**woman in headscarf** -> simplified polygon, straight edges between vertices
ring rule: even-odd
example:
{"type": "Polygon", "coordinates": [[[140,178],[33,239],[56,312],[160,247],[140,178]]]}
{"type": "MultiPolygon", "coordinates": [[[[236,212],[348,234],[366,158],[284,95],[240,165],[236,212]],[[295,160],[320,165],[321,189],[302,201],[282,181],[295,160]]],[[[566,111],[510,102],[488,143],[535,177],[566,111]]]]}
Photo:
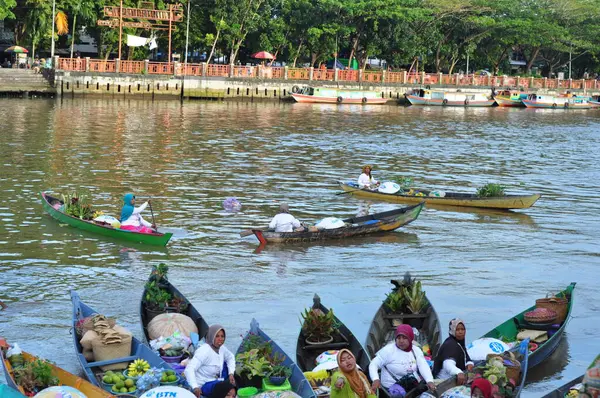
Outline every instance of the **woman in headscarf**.
{"type": "Polygon", "coordinates": [[[471,398],[492,398],[492,392],[493,388],[491,382],[484,378],[477,378],[472,382],[471,387],[471,398]]]}
{"type": "Polygon", "coordinates": [[[369,373],[373,383],[372,389],[375,391],[382,386],[388,389],[405,376],[412,375],[418,384],[424,380],[431,391],[435,391],[434,379],[429,366],[424,357],[422,350],[416,346],[413,346],[414,334],[412,329],[409,325],[403,324],[398,326],[395,332],[395,341],[383,347],[376,355],[369,365],[369,373]],[[381,368],[381,382],[378,372],[381,368]]]}
{"type": "Polygon", "coordinates": [[[300,222],[293,216],[289,212],[289,207],[287,203],[281,203],[279,207],[279,213],[273,218],[269,224],[269,229],[273,230],[276,232],[292,232],[296,230],[300,231],[304,229],[303,228],[300,222]]]}
{"type": "Polygon", "coordinates": [[[143,219],[140,213],[145,210],[150,203],[150,200],[149,200],[137,208],[135,206],[135,195],[129,193],[124,196],[124,204],[122,208],[120,221],[121,223],[121,229],[143,233],[152,233],[156,226],[143,219]]]}
{"type": "Polygon", "coordinates": [[[355,356],[348,349],[341,349],[337,355],[338,371],[334,372],[331,379],[332,386],[331,389],[331,398],[373,398],[376,396],[371,389],[369,382],[365,374],[357,368],[355,356]]]}
{"type": "Polygon", "coordinates": [[[366,165],[362,167],[362,173],[359,177],[358,180],[358,184],[361,189],[364,188],[371,188],[379,185],[378,181],[374,179],[371,173],[372,169],[372,165],[366,165]]]}
{"type": "Polygon", "coordinates": [[[236,386],[232,384],[228,381],[223,381],[223,382],[216,384],[208,398],[235,398],[237,394],[237,390],[236,386]]]}
{"type": "Polygon", "coordinates": [[[449,337],[445,340],[437,354],[434,363],[433,373],[437,379],[447,379],[456,376],[458,385],[464,385],[467,379],[464,371],[472,369],[473,363],[468,354],[465,344],[466,328],[463,320],[454,317],[449,324],[449,337]]]}
{"type": "Polygon", "coordinates": [[[206,343],[197,349],[192,359],[188,364],[184,372],[186,379],[192,388],[194,393],[197,397],[210,395],[219,383],[227,382],[236,385],[234,376],[235,368],[235,357],[224,345],[226,336],[224,328],[220,325],[216,324],[210,326],[206,338],[206,343]]]}

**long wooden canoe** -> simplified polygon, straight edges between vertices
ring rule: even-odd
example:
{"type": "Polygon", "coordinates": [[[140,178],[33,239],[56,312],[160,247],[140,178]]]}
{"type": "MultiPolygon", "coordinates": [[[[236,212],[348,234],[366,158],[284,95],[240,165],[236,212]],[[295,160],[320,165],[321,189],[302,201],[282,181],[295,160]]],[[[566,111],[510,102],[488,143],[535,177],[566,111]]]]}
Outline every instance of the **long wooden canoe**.
{"type": "MultiPolygon", "coordinates": [[[[187,309],[182,313],[192,319],[198,328],[198,333],[201,338],[206,336],[209,326],[197,309],[187,300],[183,294],[178,291],[167,279],[163,278],[157,283],[174,297],[178,297],[187,303],[187,309]]],[[[145,338],[148,343],[150,340],[147,328],[149,322],[149,318],[144,307],[146,293],[146,289],[144,289],[140,302],[140,318],[145,338]]],[[[149,278],[149,281],[156,279],[152,273],[149,278]]]]}
{"type": "MultiPolygon", "coordinates": [[[[357,365],[368,375],[368,368],[370,361],[369,355],[355,336],[347,327],[344,323],[334,316],[334,322],[338,327],[336,333],[333,337],[333,341],[329,343],[319,344],[307,344],[306,337],[301,327],[296,346],[296,360],[300,368],[304,371],[312,371],[316,365],[316,358],[322,353],[328,350],[339,350],[345,348],[351,351],[356,358],[357,365]]],[[[318,309],[327,314],[330,310],[323,306],[319,296],[315,294],[313,301],[312,309],[318,309]]]]}
{"type": "MultiPolygon", "coordinates": [[[[89,398],[113,398],[113,395],[101,388],[77,376],[72,374],[57,366],[51,363],[48,364],[52,367],[52,375],[58,378],[60,385],[73,387],[78,390],[89,398]]],[[[13,367],[5,356],[4,352],[0,348],[0,359],[4,373],[6,376],[8,386],[19,392],[24,396],[25,392],[23,388],[15,382],[13,367]]],[[[27,362],[31,362],[37,360],[36,356],[23,351],[23,359],[27,362]]],[[[5,398],[4,395],[0,394],[1,398],[5,398]]]]}
{"type": "Polygon", "coordinates": [[[566,395],[571,389],[573,387],[583,382],[582,381],[584,376],[582,375],[566,383],[558,388],[547,394],[542,397],[543,398],[564,398],[566,395]]]}
{"type": "Polygon", "coordinates": [[[260,337],[263,342],[270,342],[272,349],[272,354],[284,357],[282,364],[292,370],[292,374],[289,378],[289,381],[294,392],[303,398],[316,398],[316,396],[313,389],[301,370],[298,366],[265,332],[260,329],[259,323],[253,318],[250,324],[250,329],[243,339],[236,353],[236,355],[243,352],[244,343],[249,337],[252,334],[260,337]]]}
{"type": "MultiPolygon", "coordinates": [[[[429,299],[426,298],[428,303],[426,311],[423,315],[401,314],[389,313],[384,301],[377,311],[371,323],[368,333],[366,343],[366,347],[368,354],[371,358],[375,357],[378,351],[386,345],[394,342],[394,335],[397,325],[410,322],[410,320],[424,317],[423,325],[419,330],[419,336],[414,340],[422,346],[428,344],[432,354],[432,359],[436,356],[442,343],[441,327],[438,315],[429,299]]],[[[411,279],[408,273],[404,276],[404,280],[390,280],[394,286],[393,291],[396,291],[410,284],[411,279]]],[[[380,388],[380,396],[387,397],[389,395],[385,388],[380,388]]]]}
{"type": "MultiPolygon", "coordinates": [[[[524,346],[522,350],[517,346],[510,350],[515,354],[515,358],[519,361],[521,365],[521,369],[520,376],[513,394],[512,397],[515,398],[519,398],[523,390],[525,383],[527,375],[528,366],[529,352],[524,346]]],[[[441,396],[444,392],[453,387],[457,386],[456,378],[451,378],[444,381],[437,386],[436,391],[436,396],[441,396]]],[[[417,398],[413,395],[407,394],[406,398],[417,398]]]]}
{"type": "Polygon", "coordinates": [[[339,184],[342,189],[350,194],[365,198],[374,199],[396,203],[415,203],[424,202],[428,205],[437,205],[503,209],[523,209],[531,207],[540,197],[540,194],[525,195],[507,195],[500,197],[479,197],[475,194],[463,193],[445,192],[445,197],[427,196],[432,191],[419,189],[425,196],[414,196],[397,193],[393,194],[383,193],[366,189],[360,189],[358,185],[354,183],[345,183],[340,181],[339,184]]]}
{"type": "MultiPolygon", "coordinates": [[[[100,387],[103,373],[99,366],[101,366],[125,362],[125,363],[132,362],[137,359],[142,359],[147,361],[151,367],[168,370],[173,370],[160,356],[136,338],[132,336],[131,351],[129,356],[104,361],[88,362],[82,352],[83,349],[74,328],[79,320],[99,313],[82,302],[77,292],[71,289],[71,300],[73,305],[72,320],[73,333],[72,334],[77,358],[88,380],[93,384],[100,387]]],[[[183,378],[180,386],[189,389],[189,385],[183,378]]]]}
{"type": "Polygon", "coordinates": [[[83,220],[69,215],[55,208],[51,205],[57,202],[63,204],[62,200],[51,196],[41,191],[42,204],[45,211],[52,217],[61,223],[70,225],[70,226],[90,232],[122,240],[160,246],[165,246],[172,236],[172,233],[152,233],[148,234],[113,228],[112,226],[98,223],[91,221],[83,220]]]}
{"type": "Polygon", "coordinates": [[[319,241],[329,239],[342,239],[357,236],[361,236],[392,231],[410,223],[417,219],[424,205],[424,201],[419,204],[412,206],[365,216],[349,218],[343,220],[346,226],[334,229],[324,229],[313,232],[307,230],[300,232],[273,232],[263,229],[252,229],[252,231],[259,240],[261,244],[272,243],[287,243],[319,241]]]}
{"type": "MultiPolygon", "coordinates": [[[[566,317],[556,332],[545,342],[538,344],[538,348],[529,354],[528,363],[529,368],[532,368],[539,364],[551,355],[559,345],[569,320],[573,306],[575,283],[573,282],[564,290],[558,293],[555,297],[566,297],[568,300],[568,307],[566,317]]],[[[525,325],[524,314],[535,309],[535,305],[507,320],[482,336],[511,341],[515,341],[520,329],[532,329],[532,325],[525,325]]],[[[548,330],[542,328],[539,330],[548,330]]]]}

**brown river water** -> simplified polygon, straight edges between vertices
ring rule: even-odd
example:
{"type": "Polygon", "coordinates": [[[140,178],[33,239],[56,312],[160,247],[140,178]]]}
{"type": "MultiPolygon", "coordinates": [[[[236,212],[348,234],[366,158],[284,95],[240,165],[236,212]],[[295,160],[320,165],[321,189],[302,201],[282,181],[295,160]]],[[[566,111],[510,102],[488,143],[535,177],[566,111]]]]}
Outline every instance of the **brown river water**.
{"type": "Polygon", "coordinates": [[[457,315],[467,322],[467,340],[471,341],[551,292],[562,290],[572,281],[577,282],[573,315],[561,345],[548,361],[530,372],[524,396],[537,397],[581,374],[600,351],[600,297],[598,290],[600,255],[600,111],[555,111],[516,109],[472,109],[341,106],[279,103],[213,102],[152,102],[102,99],[28,100],[0,99],[0,297],[9,307],[0,313],[0,335],[76,373],[80,372],[70,336],[71,307],[68,290],[76,289],[87,304],[117,319],[141,338],[138,309],[141,293],[152,264],[169,263],[170,279],[197,307],[209,323],[222,323],[228,331],[227,347],[235,349],[254,316],[264,330],[294,358],[300,314],[316,293],[363,342],[373,315],[391,287],[388,281],[409,271],[423,280],[425,291],[441,317],[445,339],[449,320],[457,315]],[[387,235],[339,242],[268,247],[255,254],[258,243],[254,237],[239,238],[240,230],[266,224],[281,201],[288,201],[294,216],[311,223],[325,216],[349,216],[365,205],[373,212],[395,208],[393,204],[362,201],[348,195],[337,195],[336,180],[356,180],[364,163],[375,165],[374,176],[383,181],[399,176],[412,177],[418,186],[469,192],[488,182],[503,183],[510,193],[542,193],[534,208],[512,212],[425,208],[415,223],[387,235]],[[118,242],[63,226],[43,213],[38,193],[43,190],[61,193],[76,190],[91,193],[95,206],[117,216],[125,192],[152,198],[158,229],[175,233],[167,248],[156,248],[118,242]],[[222,201],[229,196],[236,196],[244,208],[237,215],[223,211],[222,201]]]}

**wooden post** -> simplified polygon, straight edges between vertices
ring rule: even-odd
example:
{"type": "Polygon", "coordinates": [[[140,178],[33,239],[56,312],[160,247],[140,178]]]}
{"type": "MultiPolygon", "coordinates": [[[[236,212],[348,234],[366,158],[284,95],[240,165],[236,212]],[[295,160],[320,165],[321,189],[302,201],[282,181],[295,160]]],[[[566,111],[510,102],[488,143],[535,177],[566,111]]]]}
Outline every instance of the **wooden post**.
{"type": "Polygon", "coordinates": [[[423,72],[425,71],[421,72],[421,84],[425,84],[425,72],[423,72]]]}
{"type": "Polygon", "coordinates": [[[381,78],[381,83],[385,83],[386,81],[386,71],[385,69],[380,73],[382,73],[381,78]]]}
{"type": "Polygon", "coordinates": [[[439,73],[438,76],[438,85],[442,85],[443,79],[443,73],[439,73]]]}
{"type": "Polygon", "coordinates": [[[122,18],[123,12],[123,0],[120,1],[119,20],[119,40],[118,53],[118,57],[116,58],[120,59],[121,58],[122,44],[122,37],[123,25],[122,27],[123,20],[123,16],[122,18]]]}
{"type": "Polygon", "coordinates": [[[519,88],[520,84],[520,76],[517,76],[516,79],[516,88],[519,88]]]}
{"type": "Polygon", "coordinates": [[[337,82],[338,80],[338,72],[339,70],[336,66],[334,69],[334,81],[337,82]]]}
{"type": "Polygon", "coordinates": [[[402,74],[402,82],[400,83],[405,84],[406,84],[407,80],[407,71],[403,71],[402,74]]]}
{"type": "Polygon", "coordinates": [[[171,40],[172,30],[173,10],[173,4],[169,4],[169,20],[168,37],[169,35],[168,44],[168,61],[170,64],[171,60],[171,40]]]}
{"type": "Polygon", "coordinates": [[[546,77],[544,77],[543,80],[543,88],[547,88],[547,82],[548,78],[546,77]]]}
{"type": "Polygon", "coordinates": [[[311,66],[309,70],[309,80],[312,81],[313,79],[314,69],[315,68],[311,66]]]}
{"type": "Polygon", "coordinates": [[[115,71],[116,73],[120,73],[120,58],[116,58],[118,59],[115,59],[115,71]]]}
{"type": "Polygon", "coordinates": [[[288,80],[288,66],[285,66],[284,69],[284,80],[288,80]]]}
{"type": "Polygon", "coordinates": [[[534,76],[530,77],[529,87],[530,89],[534,87],[534,77],[532,77],[534,76]]]}
{"type": "Polygon", "coordinates": [[[90,64],[89,66],[90,61],[90,57],[85,57],[85,71],[88,72],[89,72],[90,68],[90,64]]]}
{"type": "Polygon", "coordinates": [[[144,68],[146,72],[147,75],[149,71],[149,60],[144,60],[144,68]]]}
{"type": "Polygon", "coordinates": [[[363,71],[364,70],[360,69],[358,71],[358,82],[362,82],[363,80],[363,71]]]}
{"type": "Polygon", "coordinates": [[[204,63],[202,63],[202,76],[206,76],[208,71],[208,63],[206,62],[204,63]]]}

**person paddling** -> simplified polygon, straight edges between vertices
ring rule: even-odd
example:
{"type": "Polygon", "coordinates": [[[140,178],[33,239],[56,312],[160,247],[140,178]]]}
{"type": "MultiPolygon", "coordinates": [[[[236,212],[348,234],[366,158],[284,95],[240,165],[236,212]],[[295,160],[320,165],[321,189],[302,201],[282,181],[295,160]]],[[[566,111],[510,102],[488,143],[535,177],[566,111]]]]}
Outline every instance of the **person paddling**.
{"type": "Polygon", "coordinates": [[[146,207],[151,203],[150,199],[139,207],[135,207],[135,195],[129,193],[124,196],[124,204],[121,212],[121,216],[120,220],[121,224],[121,229],[135,232],[146,233],[153,233],[157,229],[155,225],[143,219],[140,213],[146,209],[146,207]]]}
{"type": "Polygon", "coordinates": [[[358,180],[358,184],[361,189],[364,188],[369,188],[367,189],[373,188],[379,185],[378,181],[374,179],[371,173],[372,169],[372,165],[366,165],[362,167],[362,173],[359,177],[358,180]]]}

